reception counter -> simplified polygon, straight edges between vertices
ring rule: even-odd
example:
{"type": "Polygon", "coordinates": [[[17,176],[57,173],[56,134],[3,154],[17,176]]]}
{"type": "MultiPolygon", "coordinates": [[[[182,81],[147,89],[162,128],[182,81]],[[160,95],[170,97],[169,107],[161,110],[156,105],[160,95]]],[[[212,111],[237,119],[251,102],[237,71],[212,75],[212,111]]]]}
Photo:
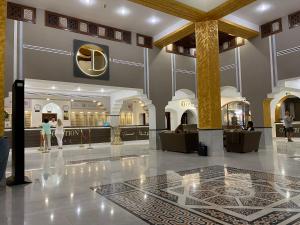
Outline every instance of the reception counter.
{"type": "MultiPolygon", "coordinates": [[[[65,132],[63,142],[64,145],[73,145],[101,143],[107,143],[111,141],[111,127],[69,127],[65,128],[65,132]]],[[[149,139],[149,126],[130,126],[128,127],[121,127],[121,135],[122,141],[147,140],[149,139]]],[[[33,128],[31,129],[25,129],[25,147],[27,148],[36,147],[40,147],[42,142],[41,135],[41,128],[33,128]]],[[[53,146],[57,146],[57,141],[54,133],[54,129],[52,129],[52,138],[51,142],[53,146]]],[[[11,130],[6,128],[5,134],[8,138],[10,144],[11,142],[11,130]]]]}
{"type": "MultiPolygon", "coordinates": [[[[285,134],[284,127],[283,123],[276,123],[276,137],[285,137],[285,134]]],[[[294,137],[300,137],[300,122],[295,122],[293,123],[294,131],[294,137]]]]}

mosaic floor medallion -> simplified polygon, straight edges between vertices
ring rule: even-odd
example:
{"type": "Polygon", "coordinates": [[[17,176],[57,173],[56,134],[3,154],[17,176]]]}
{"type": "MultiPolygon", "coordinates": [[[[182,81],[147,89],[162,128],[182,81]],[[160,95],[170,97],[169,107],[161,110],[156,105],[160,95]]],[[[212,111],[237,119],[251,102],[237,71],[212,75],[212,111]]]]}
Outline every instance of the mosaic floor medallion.
{"type": "Polygon", "coordinates": [[[92,189],[109,200],[151,225],[202,225],[219,224],[242,225],[255,225],[296,224],[300,225],[300,178],[276,175],[267,173],[221,166],[212,166],[203,168],[177,172],[169,172],[161,175],[126,181],[122,183],[111,184],[94,187],[92,189]]]}

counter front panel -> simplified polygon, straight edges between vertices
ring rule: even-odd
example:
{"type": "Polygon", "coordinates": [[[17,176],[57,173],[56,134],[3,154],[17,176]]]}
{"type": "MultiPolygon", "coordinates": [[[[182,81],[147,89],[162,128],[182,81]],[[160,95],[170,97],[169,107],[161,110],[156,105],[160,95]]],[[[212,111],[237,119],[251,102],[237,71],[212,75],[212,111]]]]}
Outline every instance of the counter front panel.
{"type": "MultiPolygon", "coordinates": [[[[92,128],[65,128],[63,143],[65,145],[75,145],[86,144],[93,143],[91,144],[100,143],[109,143],[111,140],[111,129],[106,127],[94,127],[92,128]]],[[[145,140],[149,140],[149,127],[143,127],[121,127],[121,137],[123,141],[145,140]]],[[[41,134],[41,129],[25,129],[25,147],[27,148],[36,147],[40,147],[42,143],[41,134]]],[[[51,140],[52,146],[57,146],[57,142],[54,129],[52,131],[52,138],[51,140]]],[[[6,130],[4,135],[8,137],[8,139],[11,147],[11,130],[6,130]]]]}
{"type": "MultiPolygon", "coordinates": [[[[285,137],[285,132],[284,127],[282,123],[277,123],[276,126],[276,137],[285,137]]],[[[294,137],[300,137],[300,125],[299,123],[295,123],[294,125],[293,123],[294,131],[294,137]]]]}

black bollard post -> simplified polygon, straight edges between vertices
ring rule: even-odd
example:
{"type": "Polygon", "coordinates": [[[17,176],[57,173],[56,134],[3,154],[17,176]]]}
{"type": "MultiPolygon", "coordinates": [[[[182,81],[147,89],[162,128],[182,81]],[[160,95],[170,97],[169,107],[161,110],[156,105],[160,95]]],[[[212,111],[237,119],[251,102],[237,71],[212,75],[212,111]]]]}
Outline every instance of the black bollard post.
{"type": "Polygon", "coordinates": [[[24,109],[25,89],[24,80],[16,80],[13,85],[12,108],[12,176],[7,179],[7,185],[11,186],[15,185],[19,185],[31,183],[31,182],[25,175],[25,136],[24,113],[24,109]]]}

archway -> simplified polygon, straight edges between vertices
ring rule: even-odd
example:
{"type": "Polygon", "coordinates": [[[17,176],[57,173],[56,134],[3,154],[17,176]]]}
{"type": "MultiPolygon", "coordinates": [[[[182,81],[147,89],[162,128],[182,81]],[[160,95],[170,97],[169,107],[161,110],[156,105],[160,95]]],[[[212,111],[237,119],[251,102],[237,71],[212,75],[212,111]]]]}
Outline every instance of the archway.
{"type": "Polygon", "coordinates": [[[59,105],[58,105],[54,103],[49,103],[45,105],[42,110],[42,116],[43,120],[45,118],[51,119],[51,117],[55,117],[54,118],[63,120],[63,114],[62,110],[59,105]]]}
{"type": "Polygon", "coordinates": [[[273,136],[276,137],[285,137],[286,135],[284,127],[283,121],[285,114],[286,111],[289,111],[290,113],[294,118],[294,125],[295,131],[294,136],[296,137],[300,137],[298,124],[300,123],[300,97],[295,95],[291,93],[285,93],[287,94],[280,99],[281,100],[275,99],[273,100],[271,106],[271,111],[273,115],[271,118],[272,118],[273,126],[273,136]]]}
{"type": "Polygon", "coordinates": [[[165,108],[165,112],[169,113],[170,115],[170,120],[171,130],[175,130],[183,121],[182,122],[182,117],[189,118],[193,118],[192,121],[187,121],[187,118],[185,122],[193,122],[193,124],[197,124],[198,123],[197,112],[197,103],[194,92],[191,91],[186,89],[180,89],[175,92],[175,96],[173,96],[172,100],[168,102],[168,104],[165,108]]]}
{"type": "Polygon", "coordinates": [[[197,115],[194,111],[190,110],[187,110],[182,114],[181,119],[181,124],[191,125],[192,124],[196,124],[197,126],[197,115]]]}

